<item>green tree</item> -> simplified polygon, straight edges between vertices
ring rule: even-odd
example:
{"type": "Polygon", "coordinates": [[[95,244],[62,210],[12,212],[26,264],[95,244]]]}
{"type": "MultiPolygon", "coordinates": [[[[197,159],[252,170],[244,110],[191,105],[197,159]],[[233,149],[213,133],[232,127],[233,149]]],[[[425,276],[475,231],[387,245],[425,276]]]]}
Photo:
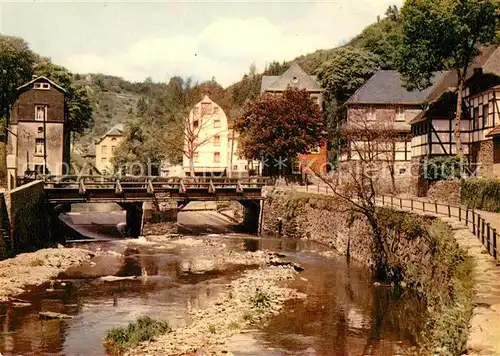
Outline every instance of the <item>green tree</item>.
{"type": "Polygon", "coordinates": [[[139,118],[129,118],[125,131],[125,137],[115,151],[112,161],[116,172],[120,172],[128,174],[141,175],[158,175],[160,165],[165,156],[161,143],[158,142],[157,125],[144,125],[144,121],[139,118]]]}
{"type": "Polygon", "coordinates": [[[239,148],[241,155],[249,159],[268,159],[269,165],[275,160],[294,159],[300,153],[306,153],[310,148],[318,145],[324,137],[324,122],[320,107],[311,100],[308,91],[288,88],[280,95],[266,95],[246,105],[242,117],[236,121],[235,128],[240,134],[239,148]]]}
{"type": "Polygon", "coordinates": [[[378,56],[366,50],[349,46],[338,48],[329,61],[325,63],[318,69],[317,74],[318,79],[321,85],[326,91],[327,97],[335,100],[339,107],[380,68],[381,62],[378,56]]]}
{"type": "Polygon", "coordinates": [[[28,81],[32,80],[33,66],[35,62],[36,56],[30,49],[28,45],[23,39],[16,37],[0,35],[0,118],[4,118],[8,119],[10,115],[10,108],[17,97],[17,88],[28,81]]]}
{"type": "Polygon", "coordinates": [[[454,126],[454,134],[458,154],[463,153],[460,135],[460,124],[462,113],[462,97],[461,93],[471,65],[480,51],[481,46],[488,45],[495,40],[498,28],[499,18],[498,13],[499,5],[497,1],[489,0],[407,0],[402,9],[404,32],[403,45],[401,49],[400,70],[409,89],[422,89],[431,85],[431,79],[434,72],[444,70],[452,70],[456,72],[457,78],[457,102],[454,126]]]}
{"type": "Polygon", "coordinates": [[[48,78],[65,89],[68,92],[69,96],[67,104],[68,105],[70,130],[74,132],[81,133],[87,128],[89,127],[93,120],[93,109],[85,88],[83,87],[76,87],[73,83],[73,74],[65,68],[50,62],[51,61],[43,57],[35,67],[35,74],[38,76],[44,76],[48,78]]]}
{"type": "Polygon", "coordinates": [[[351,41],[351,46],[359,47],[369,51],[379,56],[382,69],[396,69],[397,57],[399,50],[403,42],[403,24],[399,9],[395,6],[390,6],[387,10],[384,18],[378,22],[368,26],[363,30],[361,34],[351,41]]]}

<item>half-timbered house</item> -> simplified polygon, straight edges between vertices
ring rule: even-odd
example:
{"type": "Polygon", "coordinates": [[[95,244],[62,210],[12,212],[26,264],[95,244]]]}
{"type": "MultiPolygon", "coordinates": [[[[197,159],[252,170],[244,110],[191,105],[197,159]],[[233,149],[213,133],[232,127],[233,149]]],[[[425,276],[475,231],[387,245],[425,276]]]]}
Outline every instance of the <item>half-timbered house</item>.
{"type": "MultiPolygon", "coordinates": [[[[462,116],[460,126],[460,137],[462,145],[462,153],[467,156],[471,166],[477,167],[476,174],[483,177],[500,177],[500,52],[498,48],[491,47],[484,50],[473,65],[461,94],[463,99],[462,116]]],[[[457,154],[454,131],[455,110],[457,98],[456,88],[452,87],[434,100],[430,102],[428,108],[417,116],[410,122],[412,129],[412,158],[417,161],[436,156],[452,156],[457,154]]]]}

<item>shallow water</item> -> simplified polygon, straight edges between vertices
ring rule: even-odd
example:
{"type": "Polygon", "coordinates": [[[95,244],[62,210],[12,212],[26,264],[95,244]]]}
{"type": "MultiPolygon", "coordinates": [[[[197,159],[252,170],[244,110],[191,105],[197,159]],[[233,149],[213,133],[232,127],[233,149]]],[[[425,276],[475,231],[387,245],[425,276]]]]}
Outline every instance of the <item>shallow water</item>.
{"type": "MultiPolygon", "coordinates": [[[[241,269],[235,268],[195,275],[185,269],[179,249],[156,248],[146,244],[129,247],[119,241],[79,245],[84,248],[117,251],[126,255],[124,262],[110,255],[97,260],[95,265],[88,264],[68,271],[57,281],[35,289],[19,298],[30,301],[32,306],[18,307],[11,304],[0,305],[0,352],[4,355],[48,354],[79,355],[101,355],[105,353],[102,341],[106,331],[113,327],[122,326],[142,315],[165,318],[175,327],[188,324],[187,307],[204,308],[214,301],[227,283],[241,274],[241,269]],[[39,320],[39,311],[52,311],[72,315],[74,319],[62,320],[39,320]],[[98,277],[107,274],[124,277],[139,277],[108,282],[98,277]]],[[[403,347],[413,344],[422,323],[423,306],[408,297],[395,295],[390,287],[373,287],[370,275],[364,267],[353,264],[348,265],[343,257],[323,257],[317,252],[324,247],[304,241],[258,238],[238,235],[204,237],[222,240],[233,248],[251,251],[262,249],[282,252],[292,261],[300,263],[305,269],[291,285],[309,296],[305,301],[290,301],[286,303],[283,313],[271,319],[269,325],[259,331],[236,336],[229,343],[231,351],[238,355],[395,355],[403,347]]]]}

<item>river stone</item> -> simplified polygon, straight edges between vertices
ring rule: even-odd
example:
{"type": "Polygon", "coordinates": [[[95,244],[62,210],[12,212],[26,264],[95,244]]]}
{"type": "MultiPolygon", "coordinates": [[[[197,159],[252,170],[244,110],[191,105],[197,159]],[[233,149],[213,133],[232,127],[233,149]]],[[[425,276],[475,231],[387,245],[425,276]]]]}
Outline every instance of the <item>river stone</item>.
{"type": "Polygon", "coordinates": [[[39,318],[42,320],[61,319],[71,319],[74,317],[73,316],[61,313],[47,311],[45,312],[39,312],[39,318]]]}

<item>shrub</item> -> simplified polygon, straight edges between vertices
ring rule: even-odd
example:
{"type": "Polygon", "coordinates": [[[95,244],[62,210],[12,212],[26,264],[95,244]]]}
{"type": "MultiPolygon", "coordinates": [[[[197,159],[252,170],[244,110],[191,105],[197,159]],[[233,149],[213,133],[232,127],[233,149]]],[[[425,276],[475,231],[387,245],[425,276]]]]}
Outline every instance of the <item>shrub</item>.
{"type": "Polygon", "coordinates": [[[157,336],[169,332],[171,329],[169,325],[166,321],[161,321],[155,320],[147,316],[145,316],[137,319],[135,323],[130,323],[125,327],[113,328],[107,332],[104,343],[108,351],[112,354],[121,354],[127,349],[136,346],[141,342],[154,339],[157,336]]]}
{"type": "Polygon", "coordinates": [[[465,157],[457,155],[453,157],[433,157],[429,159],[424,162],[424,170],[423,168],[424,179],[428,181],[451,180],[462,179],[468,166],[465,157]]]}
{"type": "Polygon", "coordinates": [[[488,179],[476,179],[472,180],[466,180],[461,183],[461,203],[472,209],[480,209],[493,212],[500,212],[500,180],[496,179],[486,180],[488,179]]]}
{"type": "Polygon", "coordinates": [[[271,305],[271,297],[268,293],[260,291],[258,291],[251,299],[254,308],[269,308],[271,305]]]}

